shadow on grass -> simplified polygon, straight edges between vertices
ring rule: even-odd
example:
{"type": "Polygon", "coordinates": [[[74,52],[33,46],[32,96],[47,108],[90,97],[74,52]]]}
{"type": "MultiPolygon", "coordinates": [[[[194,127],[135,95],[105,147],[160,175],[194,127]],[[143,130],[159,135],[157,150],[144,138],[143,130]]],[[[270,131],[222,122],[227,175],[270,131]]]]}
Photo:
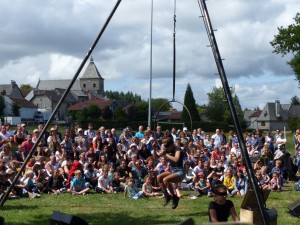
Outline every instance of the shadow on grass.
{"type": "MultiPolygon", "coordinates": [[[[182,221],[170,221],[170,219],[163,218],[163,216],[157,216],[153,217],[150,215],[145,218],[137,217],[139,216],[133,217],[124,213],[96,213],[82,212],[84,213],[76,214],[76,216],[80,217],[84,220],[90,225],[114,225],[118,224],[123,225],[138,225],[143,224],[143,225],[166,224],[172,224],[176,225],[182,221]]],[[[43,225],[50,224],[50,220],[52,215],[52,212],[51,215],[47,214],[40,214],[30,218],[24,218],[24,221],[17,223],[13,223],[16,225],[28,225],[30,224],[35,225],[39,224],[43,225]]]]}

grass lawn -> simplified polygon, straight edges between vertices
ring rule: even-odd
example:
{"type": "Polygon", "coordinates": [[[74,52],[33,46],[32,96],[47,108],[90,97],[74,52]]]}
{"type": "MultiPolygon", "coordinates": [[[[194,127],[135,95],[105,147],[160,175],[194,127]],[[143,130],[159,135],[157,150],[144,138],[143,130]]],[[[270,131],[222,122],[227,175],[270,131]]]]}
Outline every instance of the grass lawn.
{"type": "MultiPolygon", "coordinates": [[[[48,224],[53,211],[59,211],[64,213],[73,214],[81,217],[91,225],[103,224],[108,225],[120,224],[124,225],[145,224],[176,224],[188,217],[192,217],[197,225],[208,221],[208,215],[207,210],[209,202],[213,199],[205,196],[192,200],[187,197],[194,192],[188,192],[183,192],[184,196],[181,200],[177,209],[172,210],[170,205],[164,208],[162,205],[162,199],[156,198],[143,198],[138,200],[128,199],[124,199],[123,194],[114,194],[110,195],[100,194],[93,192],[85,196],[72,196],[68,194],[62,194],[57,196],[53,195],[43,195],[37,199],[26,198],[14,200],[7,200],[1,210],[0,216],[4,216],[8,224],[48,224]]],[[[276,208],[278,213],[278,224],[299,224],[299,218],[293,217],[288,214],[287,206],[293,202],[300,199],[300,192],[292,191],[293,183],[285,184],[283,193],[271,192],[267,204],[267,208],[276,208]]],[[[238,214],[243,197],[230,198],[234,203],[238,214]]]]}

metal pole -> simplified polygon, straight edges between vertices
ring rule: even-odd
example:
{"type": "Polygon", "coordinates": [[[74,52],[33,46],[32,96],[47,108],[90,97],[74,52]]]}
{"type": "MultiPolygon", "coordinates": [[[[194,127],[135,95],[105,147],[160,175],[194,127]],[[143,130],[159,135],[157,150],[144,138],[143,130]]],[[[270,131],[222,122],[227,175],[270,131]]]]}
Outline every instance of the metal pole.
{"type": "Polygon", "coordinates": [[[151,25],[150,46],[150,78],[149,76],[150,82],[149,92],[148,109],[148,126],[152,127],[151,126],[151,107],[152,91],[152,48],[153,26],[153,0],[151,0],[151,25]]]}
{"type": "Polygon", "coordinates": [[[77,71],[74,76],[71,82],[58,103],[42,131],[41,132],[36,142],[27,156],[20,170],[16,175],[9,188],[5,194],[1,196],[0,202],[0,206],[3,206],[10,193],[14,187],[20,176],[25,169],[28,162],[34,153],[38,144],[41,140],[43,135],[47,129],[54,117],[61,105],[65,99],[71,88],[74,83],[79,75],[86,62],[89,58],[92,52],[96,46],[101,37],[110,21],[112,17],[117,9],[119,5],[122,0],[118,0],[112,11],[107,19],[105,23],[91,47],[88,51],[87,54],[83,60],[77,71]]]}
{"type": "Polygon", "coordinates": [[[264,225],[268,225],[269,223],[262,194],[259,190],[258,184],[256,180],[253,168],[247,151],[244,139],[239,121],[237,115],[231,94],[226,75],[225,71],[214,34],[206,5],[205,0],[201,0],[202,14],[208,36],[217,66],[220,77],[223,87],[229,106],[230,110],[236,130],[243,157],[245,161],[247,173],[249,174],[250,181],[254,190],[256,198],[258,202],[259,208],[262,218],[264,225]]]}

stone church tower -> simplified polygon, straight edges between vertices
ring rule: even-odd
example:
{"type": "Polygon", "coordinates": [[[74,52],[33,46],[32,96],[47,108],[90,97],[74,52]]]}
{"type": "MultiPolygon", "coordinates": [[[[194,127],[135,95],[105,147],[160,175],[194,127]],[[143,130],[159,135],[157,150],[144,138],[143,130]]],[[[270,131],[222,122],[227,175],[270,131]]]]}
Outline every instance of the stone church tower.
{"type": "Polygon", "coordinates": [[[91,56],[90,62],[86,69],[81,78],[79,78],[80,82],[80,87],[83,92],[91,92],[102,97],[104,97],[104,80],[98,70],[95,64],[94,63],[93,59],[91,56]]]}

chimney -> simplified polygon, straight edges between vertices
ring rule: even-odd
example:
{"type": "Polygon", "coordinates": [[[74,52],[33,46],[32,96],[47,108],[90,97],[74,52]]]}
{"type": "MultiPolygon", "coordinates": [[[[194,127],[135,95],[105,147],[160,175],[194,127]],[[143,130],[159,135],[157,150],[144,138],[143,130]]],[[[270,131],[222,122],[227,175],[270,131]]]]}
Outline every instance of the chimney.
{"type": "Polygon", "coordinates": [[[11,84],[13,88],[16,86],[16,81],[12,80],[11,79],[11,84]]]}

